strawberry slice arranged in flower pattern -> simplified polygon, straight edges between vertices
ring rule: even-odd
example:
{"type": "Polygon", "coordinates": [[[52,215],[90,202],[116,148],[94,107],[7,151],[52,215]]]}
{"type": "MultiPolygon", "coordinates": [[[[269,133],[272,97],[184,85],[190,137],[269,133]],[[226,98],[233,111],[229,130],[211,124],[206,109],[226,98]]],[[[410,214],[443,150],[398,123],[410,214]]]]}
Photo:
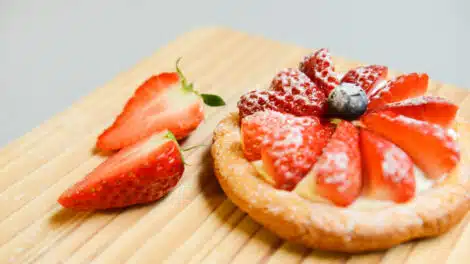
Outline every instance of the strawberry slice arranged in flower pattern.
{"type": "Polygon", "coordinates": [[[388,81],[385,85],[381,87],[377,87],[369,91],[368,95],[369,99],[368,109],[374,109],[382,106],[387,103],[391,103],[400,101],[411,98],[420,96],[425,94],[427,90],[429,78],[427,74],[409,73],[411,74],[407,74],[401,75],[388,81]]]}
{"type": "Polygon", "coordinates": [[[440,126],[423,121],[414,119],[388,111],[388,112],[371,113],[363,116],[362,121],[367,128],[386,138],[404,150],[423,171],[432,179],[437,179],[448,173],[456,166],[460,159],[460,153],[453,137],[448,130],[440,126]]]}
{"type": "Polygon", "coordinates": [[[293,114],[299,116],[320,116],[324,113],[326,106],[326,98],[323,92],[303,73],[296,69],[284,69],[277,74],[272,81],[270,90],[256,90],[249,92],[241,97],[237,105],[242,118],[257,112],[267,110],[271,110],[293,114]]]}
{"type": "Polygon", "coordinates": [[[359,147],[359,131],[352,123],[343,120],[338,125],[334,133],[314,167],[312,172],[316,178],[316,185],[315,190],[317,194],[331,201],[339,206],[349,206],[360,194],[362,185],[361,166],[361,157],[359,147]]]}
{"type": "Polygon", "coordinates": [[[309,119],[298,119],[286,114],[274,111],[270,111],[265,111],[259,112],[242,119],[241,124],[241,138],[242,148],[246,159],[252,161],[261,159],[261,146],[266,135],[275,129],[281,128],[287,125],[302,125],[300,121],[306,121],[308,125],[316,126],[320,124],[320,120],[316,117],[312,117],[309,119]]]}
{"type": "Polygon", "coordinates": [[[265,137],[261,150],[261,155],[265,171],[274,178],[277,188],[287,190],[292,190],[296,185],[309,171],[315,162],[331,135],[332,129],[320,125],[316,125],[306,120],[300,121],[303,125],[296,125],[290,124],[284,127],[275,129],[265,137]]]}
{"type": "Polygon", "coordinates": [[[243,119],[241,128],[242,140],[242,146],[245,156],[252,160],[256,160],[260,157],[263,162],[263,166],[266,171],[273,179],[277,188],[290,190],[303,178],[313,165],[324,147],[328,141],[334,129],[330,124],[321,124],[317,118],[305,117],[298,117],[288,114],[279,113],[274,111],[265,111],[254,114],[243,119]]]}
{"type": "Polygon", "coordinates": [[[458,106],[444,98],[433,96],[421,96],[393,103],[389,103],[370,112],[378,112],[389,111],[415,119],[439,125],[446,128],[450,126],[455,118],[458,108],[458,106]]]}
{"type": "Polygon", "coordinates": [[[410,73],[387,80],[388,68],[380,65],[361,66],[350,70],[339,80],[328,49],[320,49],[307,56],[300,62],[299,70],[287,69],[278,73],[273,80],[269,90],[252,91],[241,97],[238,105],[241,122],[242,148],[246,157],[267,182],[280,189],[291,190],[308,199],[319,201],[326,199],[339,206],[349,206],[362,193],[373,198],[403,203],[412,199],[417,191],[414,166],[420,169],[432,180],[437,180],[451,172],[459,162],[460,156],[453,130],[449,129],[455,118],[458,107],[444,98],[425,95],[428,85],[428,74],[410,73]],[[309,127],[296,124],[306,122],[297,120],[295,116],[309,116],[309,127]],[[336,129],[324,124],[336,118],[336,129]]]}
{"type": "Polygon", "coordinates": [[[306,74],[310,79],[324,91],[325,95],[329,95],[330,92],[340,83],[339,78],[335,70],[331,56],[328,50],[324,48],[317,51],[303,58],[303,60],[299,66],[300,70],[306,74]]]}
{"type": "Polygon", "coordinates": [[[380,82],[386,79],[388,73],[388,69],[386,66],[376,65],[369,65],[367,66],[361,66],[351,70],[346,73],[341,80],[341,83],[351,83],[356,85],[360,87],[367,93],[372,89],[380,82]]]}
{"type": "Polygon", "coordinates": [[[390,200],[398,203],[402,203],[407,201],[414,197],[416,184],[415,180],[412,160],[406,153],[394,144],[366,129],[361,129],[360,136],[362,160],[363,160],[363,171],[365,180],[364,192],[368,197],[381,200],[390,200]]]}

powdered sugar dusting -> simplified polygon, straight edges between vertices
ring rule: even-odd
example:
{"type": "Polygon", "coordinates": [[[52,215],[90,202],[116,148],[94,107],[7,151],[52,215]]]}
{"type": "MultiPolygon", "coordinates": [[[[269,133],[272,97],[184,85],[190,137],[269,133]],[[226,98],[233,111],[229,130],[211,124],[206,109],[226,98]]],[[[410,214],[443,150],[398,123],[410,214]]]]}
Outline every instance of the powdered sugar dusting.
{"type": "Polygon", "coordinates": [[[347,72],[345,76],[341,80],[342,83],[351,83],[359,86],[365,90],[366,92],[375,87],[376,83],[382,79],[385,79],[387,72],[387,67],[378,65],[369,65],[367,66],[361,66],[347,72]]]}
{"type": "Polygon", "coordinates": [[[326,102],[326,98],[323,92],[311,81],[309,77],[298,69],[287,68],[277,73],[271,83],[270,89],[275,91],[280,101],[284,101],[282,109],[283,109],[292,114],[301,116],[319,114],[317,115],[322,115],[322,110],[326,102]]]}
{"type": "Polygon", "coordinates": [[[454,140],[457,140],[459,136],[454,129],[450,128],[447,130],[447,134],[454,140]]]}
{"type": "MultiPolygon", "coordinates": [[[[287,179],[295,177],[295,173],[290,170],[286,162],[287,158],[294,156],[297,152],[299,147],[303,145],[303,127],[298,126],[294,127],[290,127],[287,131],[287,129],[278,129],[274,130],[271,137],[266,137],[264,141],[263,140],[263,145],[271,144],[270,151],[270,155],[274,160],[274,166],[279,167],[284,173],[284,175],[287,179]]],[[[294,159],[294,164],[290,165],[293,167],[302,167],[306,165],[301,163],[304,161],[298,161],[294,159]]]]}
{"type": "Polygon", "coordinates": [[[369,92],[368,97],[371,99],[369,100],[381,98],[382,94],[387,93],[390,91],[391,85],[395,80],[395,78],[384,83],[385,84],[381,83],[378,85],[373,89],[369,92]]]}
{"type": "Polygon", "coordinates": [[[431,96],[421,96],[417,97],[406,99],[402,101],[386,104],[390,107],[405,106],[417,106],[425,104],[431,102],[438,102],[445,101],[445,99],[439,97],[431,96]]]}
{"type": "Polygon", "coordinates": [[[384,154],[384,158],[381,165],[383,170],[384,176],[389,178],[395,183],[399,183],[406,179],[410,171],[409,167],[401,165],[403,160],[408,160],[408,156],[400,149],[394,145],[391,145],[384,154]]]}
{"type": "Polygon", "coordinates": [[[458,151],[458,146],[456,142],[453,138],[455,136],[451,131],[449,134],[450,129],[445,129],[439,125],[426,122],[407,117],[402,115],[398,115],[395,119],[410,126],[414,126],[420,130],[426,135],[431,135],[446,143],[445,144],[446,148],[451,149],[454,151],[458,151]]]}
{"type": "MultiPolygon", "coordinates": [[[[331,168],[336,168],[342,170],[346,170],[348,166],[349,159],[346,153],[342,152],[325,152],[324,154],[325,160],[318,164],[320,165],[316,167],[318,168],[316,169],[327,171],[333,169],[331,168]]],[[[338,182],[333,180],[332,180],[332,182],[338,182]]]]}
{"type": "Polygon", "coordinates": [[[428,178],[423,171],[419,169],[415,164],[413,167],[416,185],[416,193],[419,193],[425,191],[429,189],[433,186],[434,182],[434,181],[428,178]]]}
{"type": "MultiPolygon", "coordinates": [[[[374,96],[377,96],[377,93],[382,90],[386,88],[384,87],[387,86],[389,81],[385,80],[381,80],[372,88],[367,92],[368,97],[370,98],[375,97],[373,98],[378,98],[374,96]]],[[[388,87],[387,91],[389,89],[388,87]]]]}
{"type": "MultiPolygon", "coordinates": [[[[246,158],[250,160],[256,160],[261,158],[261,145],[264,139],[270,132],[278,127],[282,127],[289,123],[289,116],[292,117],[292,116],[274,111],[266,110],[268,111],[257,112],[243,119],[241,123],[242,131],[242,145],[246,158]]],[[[309,122],[313,122],[313,120],[309,122]]]]}
{"type": "Polygon", "coordinates": [[[304,57],[299,67],[302,72],[303,72],[327,94],[339,84],[339,79],[338,75],[334,70],[333,62],[329,53],[328,49],[323,48],[315,52],[304,57]]]}

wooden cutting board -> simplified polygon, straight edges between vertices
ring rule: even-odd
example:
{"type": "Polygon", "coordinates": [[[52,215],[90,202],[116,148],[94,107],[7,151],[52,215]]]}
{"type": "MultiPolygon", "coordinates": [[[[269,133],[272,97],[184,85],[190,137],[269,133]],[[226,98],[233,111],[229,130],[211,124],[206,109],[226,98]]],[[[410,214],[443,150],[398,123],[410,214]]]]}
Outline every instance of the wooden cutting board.
{"type": "MultiPolygon", "coordinates": [[[[208,146],[185,153],[188,164],[184,176],[177,188],[163,200],[152,204],[125,209],[91,213],[63,210],[55,200],[62,191],[96,166],[106,158],[95,154],[93,148],[97,135],[112,122],[136,87],[152,74],[164,71],[173,71],[176,57],[183,56],[182,66],[188,78],[195,81],[199,91],[217,93],[230,102],[227,108],[206,108],[206,121],[184,142],[183,146],[210,144],[213,128],[228,112],[236,110],[236,101],[242,93],[257,87],[266,87],[276,71],[287,66],[297,66],[298,60],[310,50],[220,28],[210,28],[193,31],[182,36],[137,65],[76,103],[66,110],[0,150],[0,263],[122,263],[201,263],[254,263],[258,262],[281,263],[299,262],[316,263],[468,263],[470,259],[470,213],[456,228],[441,237],[401,245],[387,251],[358,255],[336,254],[312,250],[285,242],[261,227],[226,198],[213,175],[208,146]]],[[[447,97],[462,106],[458,117],[470,121],[470,98],[468,91],[431,81],[430,93],[447,97]]],[[[359,63],[335,58],[337,69],[343,71],[359,63]]]]}

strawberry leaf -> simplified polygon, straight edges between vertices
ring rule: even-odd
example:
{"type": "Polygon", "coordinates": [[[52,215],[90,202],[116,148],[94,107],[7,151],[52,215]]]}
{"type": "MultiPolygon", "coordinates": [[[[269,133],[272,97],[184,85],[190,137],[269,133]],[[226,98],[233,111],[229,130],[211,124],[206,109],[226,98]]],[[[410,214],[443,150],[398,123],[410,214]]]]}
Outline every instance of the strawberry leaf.
{"type": "Polygon", "coordinates": [[[179,63],[182,59],[183,58],[179,57],[176,62],[176,70],[181,80],[182,87],[185,91],[194,93],[195,94],[201,96],[203,100],[206,105],[215,107],[216,106],[221,106],[226,105],[225,101],[219,96],[218,95],[208,94],[201,94],[197,91],[194,88],[194,87],[193,83],[189,83],[179,67],[179,63]]]}
{"type": "Polygon", "coordinates": [[[210,94],[200,94],[203,100],[206,105],[215,107],[218,106],[222,106],[226,105],[225,101],[219,96],[218,95],[210,94]]]}

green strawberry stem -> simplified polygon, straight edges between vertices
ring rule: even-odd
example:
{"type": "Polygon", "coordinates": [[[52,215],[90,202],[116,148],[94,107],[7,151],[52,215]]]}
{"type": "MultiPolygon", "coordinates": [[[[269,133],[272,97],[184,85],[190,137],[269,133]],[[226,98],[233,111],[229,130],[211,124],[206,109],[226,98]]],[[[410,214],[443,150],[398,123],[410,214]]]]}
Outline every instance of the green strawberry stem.
{"type": "Polygon", "coordinates": [[[183,152],[185,152],[201,147],[209,147],[209,145],[203,144],[191,146],[183,149],[179,144],[176,138],[172,132],[170,131],[169,130],[165,136],[165,137],[173,141],[178,145],[178,149],[179,151],[184,164],[190,166],[190,164],[186,163],[185,159],[184,158],[183,152]]]}
{"type": "Polygon", "coordinates": [[[213,107],[222,106],[226,105],[225,101],[219,96],[214,94],[208,94],[202,93],[202,94],[195,90],[194,87],[193,83],[189,83],[179,67],[179,62],[183,58],[179,57],[176,62],[176,70],[180,78],[181,78],[182,89],[188,92],[192,92],[201,97],[206,105],[213,107]]]}

